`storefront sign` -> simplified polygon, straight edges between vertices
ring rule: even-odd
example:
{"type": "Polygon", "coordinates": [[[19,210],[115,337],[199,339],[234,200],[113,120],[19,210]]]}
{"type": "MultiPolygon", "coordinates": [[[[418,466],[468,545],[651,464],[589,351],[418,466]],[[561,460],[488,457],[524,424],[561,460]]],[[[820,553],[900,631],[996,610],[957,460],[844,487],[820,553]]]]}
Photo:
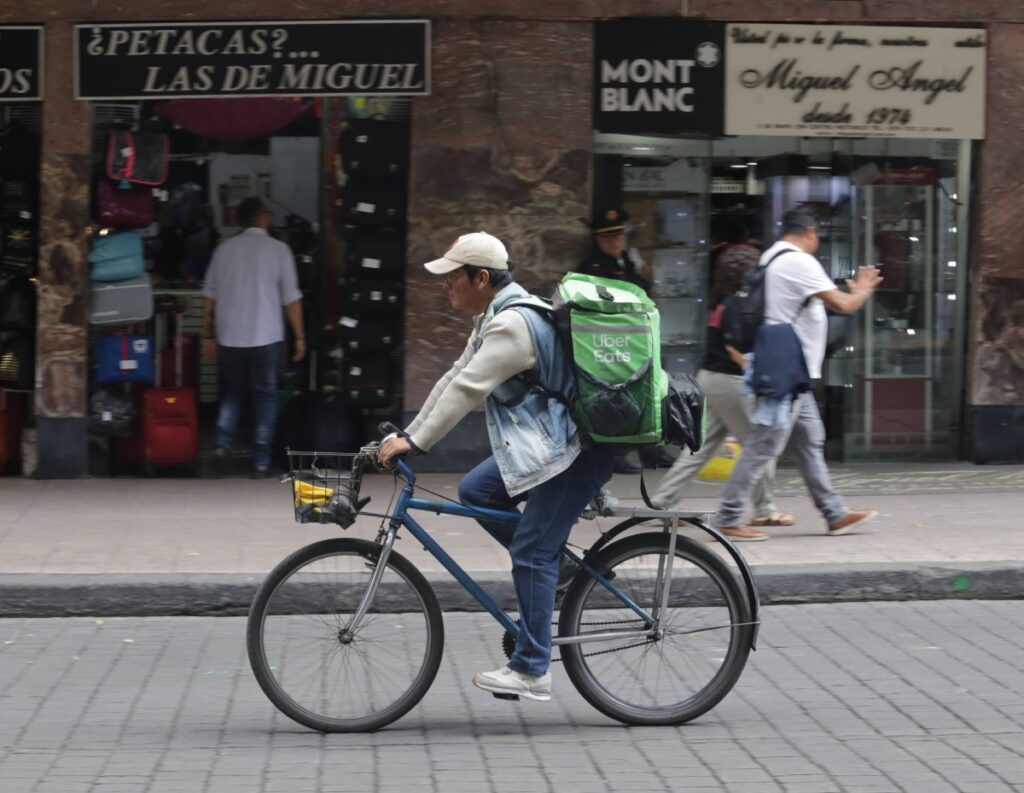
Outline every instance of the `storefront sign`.
{"type": "Polygon", "coordinates": [[[420,20],[400,21],[358,21],[93,25],[76,25],[76,96],[80,99],[131,99],[229,96],[420,95],[429,93],[429,22],[420,20]]]}
{"type": "Polygon", "coordinates": [[[756,24],[729,24],[726,36],[726,133],[733,135],[775,135],[975,139],[984,137],[986,31],[978,29],[756,24]]]}
{"type": "Polygon", "coordinates": [[[597,23],[595,36],[594,115],[596,130],[605,133],[676,133],[721,134],[723,126],[723,65],[724,25],[716,23],[658,19],[636,19],[597,23]]]}
{"type": "Polygon", "coordinates": [[[41,26],[0,26],[0,101],[29,101],[42,99],[42,46],[43,30],[41,26]]]}

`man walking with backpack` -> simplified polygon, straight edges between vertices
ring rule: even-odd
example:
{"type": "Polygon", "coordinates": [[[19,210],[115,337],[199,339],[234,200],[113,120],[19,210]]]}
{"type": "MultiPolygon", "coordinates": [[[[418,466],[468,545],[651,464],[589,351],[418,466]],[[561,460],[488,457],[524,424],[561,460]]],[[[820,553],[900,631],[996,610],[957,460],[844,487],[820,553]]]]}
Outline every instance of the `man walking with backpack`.
{"type": "Polygon", "coordinates": [[[751,428],[742,453],[723,492],[712,525],[724,531],[735,541],[767,540],[768,534],[742,524],[743,507],[768,464],[780,454],[788,441],[815,504],[826,520],[828,536],[840,536],[878,516],[874,510],[850,510],[832,486],[824,456],[825,431],[809,382],[820,378],[827,340],[827,309],[849,315],[862,308],[882,280],[876,267],[860,266],[855,279],[848,280],[849,294],[837,288],[814,255],[820,245],[815,217],[807,210],[798,206],[782,215],[782,238],[763,254],[758,267],[763,286],[763,322],[757,330],[757,340],[754,346],[754,387],[756,399],[751,428]],[[779,355],[787,336],[794,339],[789,358],[779,355]]]}
{"type": "Polygon", "coordinates": [[[386,438],[379,453],[382,464],[409,451],[427,452],[466,415],[484,401],[492,455],[464,477],[459,487],[460,501],[470,506],[509,510],[525,502],[518,525],[481,520],[481,525],[510,551],[521,625],[512,657],[505,667],[473,676],[474,685],[488,692],[542,701],[551,699],[551,627],[560,554],[574,523],[611,475],[613,453],[606,447],[595,446],[574,421],[569,405],[576,392],[574,373],[551,322],[538,309],[510,304],[531,299],[526,291],[512,280],[506,248],[498,239],[482,231],[461,235],[442,257],[425,265],[429,272],[444,277],[444,289],[453,309],[473,314],[473,329],[463,355],[435,385],[419,413],[402,435],[386,438]]]}

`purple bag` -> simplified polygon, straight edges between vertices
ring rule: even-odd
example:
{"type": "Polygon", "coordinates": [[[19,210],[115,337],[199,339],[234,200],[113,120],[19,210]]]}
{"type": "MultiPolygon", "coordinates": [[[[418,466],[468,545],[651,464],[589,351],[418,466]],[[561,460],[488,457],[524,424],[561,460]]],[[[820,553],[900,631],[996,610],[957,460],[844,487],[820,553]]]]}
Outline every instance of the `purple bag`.
{"type": "Polygon", "coordinates": [[[96,220],[101,226],[126,229],[144,228],[153,222],[155,214],[155,201],[151,188],[134,186],[122,187],[117,183],[107,178],[100,178],[97,184],[95,198],[96,220]]]}

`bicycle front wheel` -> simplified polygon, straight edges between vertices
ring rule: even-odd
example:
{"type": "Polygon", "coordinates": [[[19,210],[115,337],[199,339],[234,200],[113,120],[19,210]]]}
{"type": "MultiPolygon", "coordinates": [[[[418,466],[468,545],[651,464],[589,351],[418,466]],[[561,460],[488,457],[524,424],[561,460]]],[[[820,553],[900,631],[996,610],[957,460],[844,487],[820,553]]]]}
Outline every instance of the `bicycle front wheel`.
{"type": "Polygon", "coordinates": [[[615,542],[598,554],[597,568],[623,594],[650,616],[657,614],[656,624],[650,624],[593,578],[579,573],[565,597],[559,623],[559,637],[632,630],[632,636],[561,646],[561,655],[570,680],[589,703],[612,718],[633,725],[676,725],[693,719],[715,706],[734,686],[748,658],[752,635],[749,606],[734,576],[718,556],[694,540],[678,535],[673,559],[667,610],[659,612],[671,537],[664,533],[644,533],[615,542]]]}
{"type": "Polygon", "coordinates": [[[309,545],[283,560],[261,585],[251,606],[247,626],[247,646],[250,663],[261,688],[278,709],[299,723],[322,732],[356,732],[376,730],[401,717],[419,702],[431,685],[440,664],[443,645],[443,618],[436,596],[423,575],[403,556],[391,551],[370,609],[354,630],[350,630],[352,618],[366,592],[382,548],[373,542],[337,537],[309,545]]]}

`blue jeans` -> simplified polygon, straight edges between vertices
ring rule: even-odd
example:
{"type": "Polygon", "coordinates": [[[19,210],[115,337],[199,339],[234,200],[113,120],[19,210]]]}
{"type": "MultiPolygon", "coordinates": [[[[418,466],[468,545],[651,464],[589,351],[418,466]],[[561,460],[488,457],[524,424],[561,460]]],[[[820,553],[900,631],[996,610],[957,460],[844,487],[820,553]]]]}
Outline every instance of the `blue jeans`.
{"type": "MultiPolygon", "coordinates": [[[[718,528],[728,528],[742,524],[744,506],[754,487],[766,469],[785,449],[788,440],[790,449],[796,458],[802,476],[817,507],[830,526],[847,515],[848,509],[843,499],[833,488],[824,455],[825,431],[813,393],[807,391],[794,399],[791,409],[792,413],[772,427],[757,422],[758,411],[756,406],[749,432],[744,442],[742,453],[720,497],[719,509],[712,519],[712,525],[718,528]]],[[[765,400],[759,399],[756,405],[763,406],[765,400]]]]}
{"type": "Polygon", "coordinates": [[[257,466],[269,466],[271,461],[271,447],[275,429],[279,375],[284,361],[284,343],[281,342],[252,348],[218,346],[218,371],[220,395],[220,404],[217,422],[216,445],[218,449],[229,449],[234,439],[243,406],[247,401],[251,403],[254,436],[255,462],[257,466]]]}
{"type": "Polygon", "coordinates": [[[611,476],[613,453],[607,447],[584,449],[570,467],[557,476],[516,497],[508,495],[493,457],[486,459],[464,477],[459,486],[459,498],[466,505],[513,511],[518,503],[525,501],[521,519],[517,525],[483,520],[479,521],[482,527],[509,550],[513,566],[512,574],[519,607],[520,629],[509,667],[515,671],[538,676],[548,671],[551,655],[551,631],[560,556],[572,527],[582,512],[611,476]]]}

